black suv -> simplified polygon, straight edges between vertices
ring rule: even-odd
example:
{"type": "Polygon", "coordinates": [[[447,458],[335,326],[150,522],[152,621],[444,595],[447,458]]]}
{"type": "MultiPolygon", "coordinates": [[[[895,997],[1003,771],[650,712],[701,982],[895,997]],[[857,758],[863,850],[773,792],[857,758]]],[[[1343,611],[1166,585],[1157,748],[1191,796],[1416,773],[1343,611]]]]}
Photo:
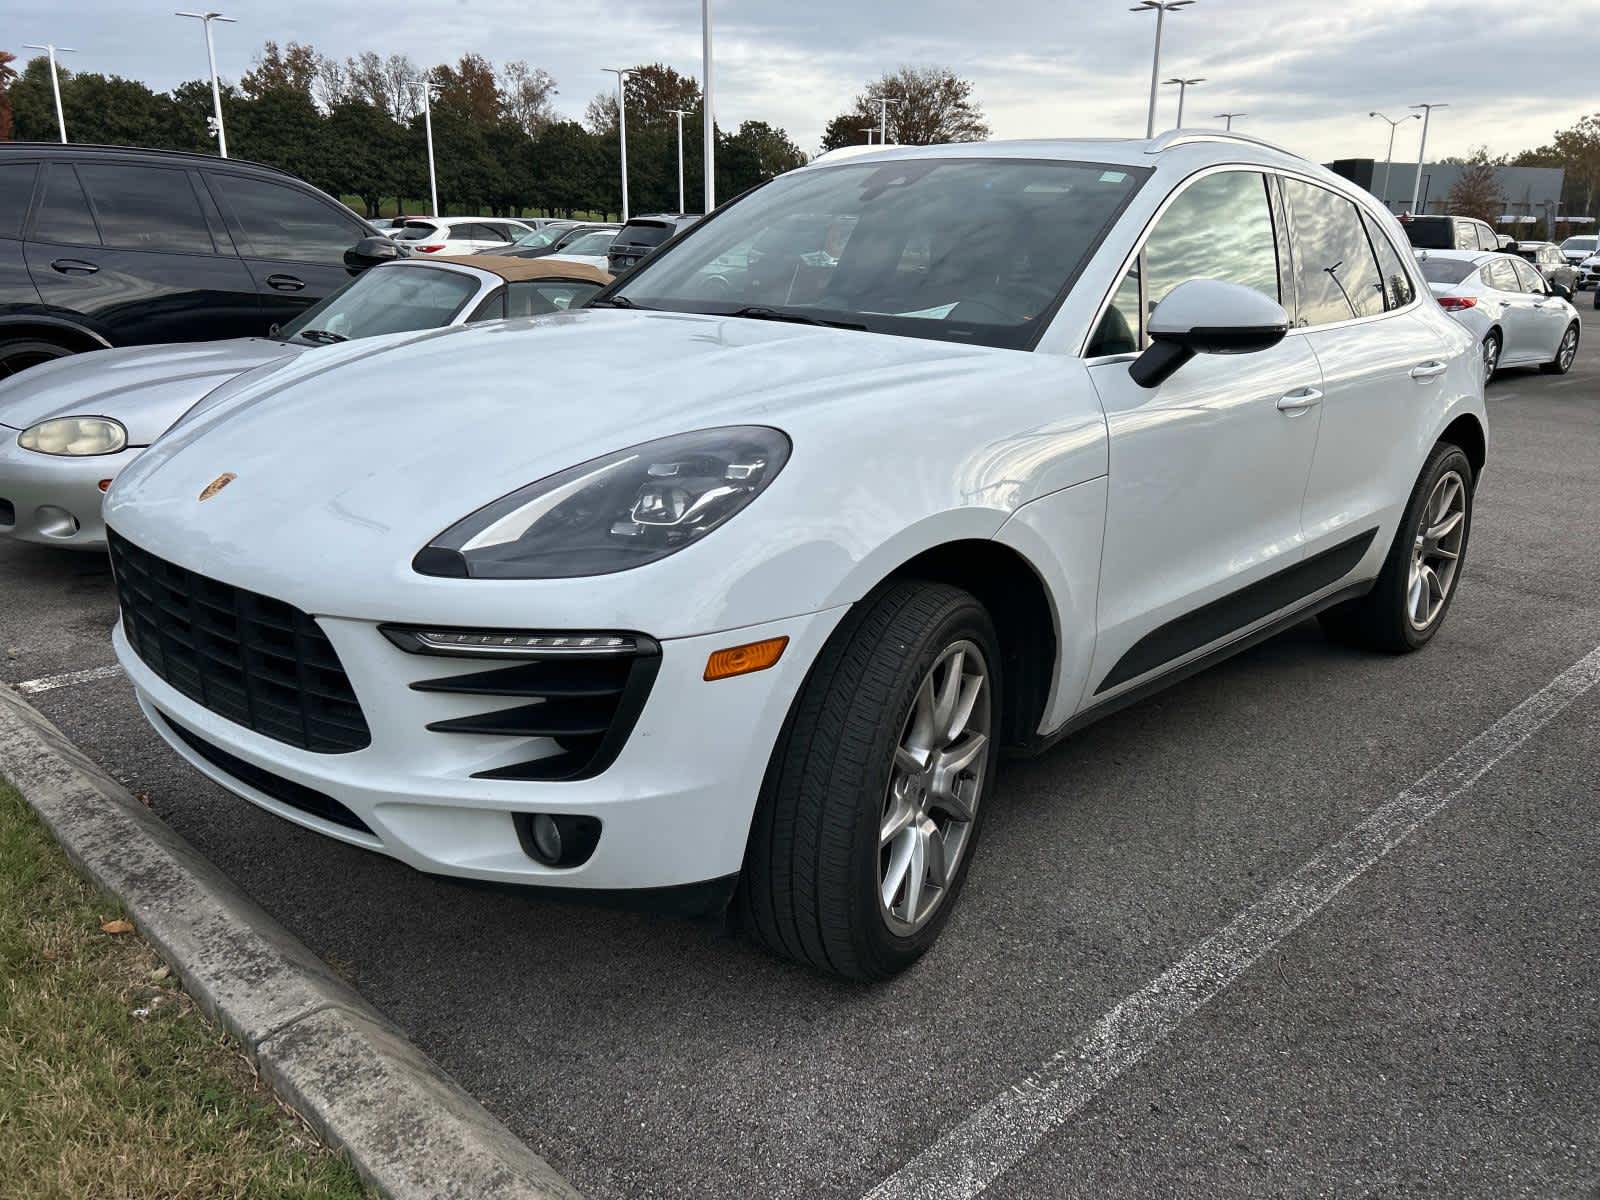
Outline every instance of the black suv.
{"type": "Polygon", "coordinates": [[[350,279],[343,253],[376,230],[328,195],[283,172],[256,164],[204,155],[117,147],[0,142],[0,378],[52,357],[109,346],[202,340],[264,334],[350,279]]]}
{"type": "Polygon", "coordinates": [[[699,215],[661,214],[634,218],[626,222],[610,245],[607,254],[609,271],[614,277],[624,275],[660,246],[701,219],[699,215]]]}

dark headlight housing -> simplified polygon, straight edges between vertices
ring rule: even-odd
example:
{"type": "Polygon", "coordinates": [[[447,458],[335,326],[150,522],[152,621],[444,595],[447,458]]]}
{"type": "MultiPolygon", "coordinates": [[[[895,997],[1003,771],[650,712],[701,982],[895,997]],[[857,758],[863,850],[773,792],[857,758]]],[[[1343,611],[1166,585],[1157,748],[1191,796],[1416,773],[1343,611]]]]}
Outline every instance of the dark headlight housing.
{"type": "Polygon", "coordinates": [[[656,561],[694,543],[738,513],[772,482],[787,461],[791,447],[786,434],[767,426],[731,426],[662,438],[596,458],[531,484],[488,504],[434,538],[412,561],[418,574],[446,577],[497,579],[572,578],[614,573],[656,561]]]}

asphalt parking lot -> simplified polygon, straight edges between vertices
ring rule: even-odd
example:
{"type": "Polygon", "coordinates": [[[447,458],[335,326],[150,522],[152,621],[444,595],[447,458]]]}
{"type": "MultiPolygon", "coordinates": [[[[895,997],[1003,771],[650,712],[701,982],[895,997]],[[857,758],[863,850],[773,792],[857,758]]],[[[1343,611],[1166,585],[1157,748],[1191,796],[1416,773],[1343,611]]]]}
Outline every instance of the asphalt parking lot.
{"type": "Polygon", "coordinates": [[[28,685],[31,701],[357,986],[538,1152],[590,1197],[768,1197],[1055,1196],[1298,1195],[1595,1196],[1600,1190],[1600,834],[1600,689],[1570,686],[1600,639],[1600,320],[1587,293],[1579,298],[1588,342],[1566,378],[1512,370],[1489,388],[1492,445],[1461,589],[1445,629],[1424,654],[1394,660],[1337,648],[1311,622],[1002,773],[964,896],[937,949],[912,972],[873,989],[844,984],[774,960],[715,926],[551,902],[440,880],[284,824],[202,781],[145,727],[108,647],[114,607],[102,558],[0,545],[0,678],[28,685]],[[1377,862],[1338,850],[1350,830],[1420,796],[1436,812],[1377,862]],[[1291,917],[1281,885],[1308,864],[1324,874],[1316,905],[1291,917]],[[1556,679],[1576,698],[1533,721],[1506,717],[1556,679]],[[1231,947],[1230,921],[1249,911],[1250,952],[1231,947]]]}

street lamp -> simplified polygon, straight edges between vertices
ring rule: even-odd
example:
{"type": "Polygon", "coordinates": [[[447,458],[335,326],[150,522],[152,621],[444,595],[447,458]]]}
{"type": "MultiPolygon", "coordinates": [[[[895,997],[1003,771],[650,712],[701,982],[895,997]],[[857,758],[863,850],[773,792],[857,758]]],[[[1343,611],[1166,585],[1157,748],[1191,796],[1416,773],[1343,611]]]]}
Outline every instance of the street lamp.
{"type": "Polygon", "coordinates": [[[1423,126],[1420,141],[1416,176],[1410,211],[1415,213],[1421,186],[1422,171],[1429,125],[1432,110],[1450,106],[1442,103],[1427,103],[1408,106],[1411,108],[1423,110],[1423,126]]]}
{"type": "Polygon", "coordinates": [[[887,127],[886,123],[887,107],[891,104],[898,104],[903,103],[902,99],[888,96],[867,97],[870,101],[878,103],[880,108],[879,144],[887,145],[887,127]]]}
{"type": "Polygon", "coordinates": [[[876,131],[875,127],[870,125],[866,127],[859,127],[859,131],[866,135],[866,145],[873,145],[873,135],[876,131]]]}
{"type": "Polygon", "coordinates": [[[1129,10],[1134,12],[1151,11],[1156,12],[1156,27],[1147,126],[1147,138],[1154,138],[1162,35],[1166,12],[1176,11],[1194,2],[1194,0],[1142,0],[1129,10]]]}
{"type": "Polygon", "coordinates": [[[621,217],[624,224],[629,220],[629,200],[626,146],[625,100],[625,78],[634,72],[632,68],[604,68],[601,70],[617,75],[619,122],[621,185],[621,217]]]}
{"type": "Polygon", "coordinates": [[[64,144],[67,142],[67,136],[60,90],[56,57],[57,53],[77,52],[72,48],[60,47],[48,43],[44,44],[25,44],[23,48],[44,50],[48,53],[60,141],[64,144]]]}
{"type": "Polygon", "coordinates": [[[1183,124],[1183,112],[1187,87],[1200,84],[1205,81],[1205,77],[1179,78],[1174,77],[1163,82],[1169,85],[1175,85],[1179,87],[1179,96],[1178,109],[1175,129],[1181,129],[1183,124]]]}
{"type": "Polygon", "coordinates": [[[215,132],[218,140],[219,156],[224,159],[228,157],[220,97],[220,88],[215,57],[212,30],[212,22],[236,23],[235,19],[227,17],[216,11],[195,12],[181,11],[174,15],[201,20],[204,26],[209,66],[214,109],[215,132]]]}
{"type": "Polygon", "coordinates": [[[1387,189],[1390,174],[1396,128],[1401,124],[1410,119],[1420,119],[1419,115],[1414,113],[1398,119],[1391,119],[1381,112],[1369,112],[1369,118],[1377,118],[1385,120],[1390,125],[1390,132],[1384,168],[1383,181],[1380,190],[1380,199],[1388,209],[1387,189]]]}
{"type": "Polygon", "coordinates": [[[434,150],[431,126],[431,95],[437,84],[428,79],[407,81],[407,88],[420,89],[422,98],[430,183],[431,216],[437,217],[442,215],[439,204],[436,177],[434,150]]]}
{"type": "Polygon", "coordinates": [[[677,158],[679,202],[678,210],[680,214],[686,213],[685,200],[684,171],[683,134],[683,118],[689,114],[684,110],[667,110],[677,118],[677,158]]]}
{"type": "Polygon", "coordinates": [[[708,214],[715,208],[715,125],[713,99],[713,61],[711,0],[702,0],[703,67],[702,73],[704,202],[702,211],[708,214]]]}
{"type": "Polygon", "coordinates": [[[1249,114],[1243,113],[1236,113],[1226,112],[1224,113],[1214,114],[1213,119],[1225,119],[1225,129],[1231,132],[1232,123],[1233,119],[1242,118],[1249,114]]]}

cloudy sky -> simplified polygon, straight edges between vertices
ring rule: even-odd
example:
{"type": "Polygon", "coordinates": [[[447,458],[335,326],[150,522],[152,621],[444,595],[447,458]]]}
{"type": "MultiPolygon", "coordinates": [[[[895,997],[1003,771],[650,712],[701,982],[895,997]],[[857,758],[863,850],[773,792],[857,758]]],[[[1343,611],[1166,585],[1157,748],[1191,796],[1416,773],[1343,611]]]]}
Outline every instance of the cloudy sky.
{"type": "MultiPolygon", "coordinates": [[[[1399,117],[1412,102],[1449,102],[1431,126],[1428,157],[1465,153],[1482,144],[1497,154],[1531,147],[1600,106],[1600,0],[1476,7],[1426,0],[1202,0],[1167,21],[1162,74],[1207,77],[1189,96],[1188,126],[1227,110],[1249,113],[1236,127],[1322,159],[1383,155],[1388,127],[1366,115],[1375,108],[1399,117]]],[[[1143,134],[1154,17],[1129,12],[1129,0],[717,0],[716,108],[722,125],[756,117],[784,126],[804,150],[815,152],[822,127],[868,79],[903,64],[946,64],[971,80],[996,137],[1143,134]]],[[[552,72],[559,82],[558,107],[575,117],[608,79],[599,68],[659,59],[692,76],[701,73],[699,7],[695,0],[561,0],[539,5],[513,0],[223,0],[238,25],[218,27],[219,70],[236,79],[265,39],[308,41],[325,54],[404,52],[423,65],[478,51],[497,63],[521,57],[552,72]]],[[[63,60],[73,67],[140,78],[161,89],[205,73],[203,42],[197,24],[172,17],[171,5],[141,0],[8,0],[3,36],[18,43],[54,41],[80,49],[63,60]]],[[[1415,156],[1420,122],[1411,122],[1396,139],[1396,158],[1415,156]]],[[[1157,128],[1173,125],[1176,88],[1164,88],[1157,128]]]]}

